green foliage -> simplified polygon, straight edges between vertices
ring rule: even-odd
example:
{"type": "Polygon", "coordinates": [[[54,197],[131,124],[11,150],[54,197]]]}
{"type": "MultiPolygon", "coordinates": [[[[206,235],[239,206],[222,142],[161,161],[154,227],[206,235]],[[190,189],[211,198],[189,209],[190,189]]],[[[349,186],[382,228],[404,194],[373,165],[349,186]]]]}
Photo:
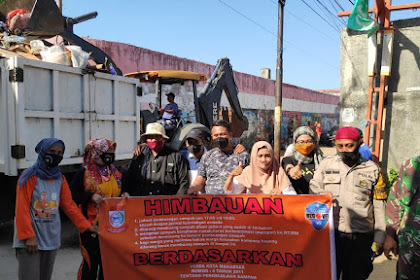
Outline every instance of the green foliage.
{"type": "Polygon", "coordinates": [[[399,175],[397,170],[391,167],[388,174],[384,174],[384,177],[385,183],[387,187],[388,192],[388,194],[394,182],[398,179],[399,175]]]}

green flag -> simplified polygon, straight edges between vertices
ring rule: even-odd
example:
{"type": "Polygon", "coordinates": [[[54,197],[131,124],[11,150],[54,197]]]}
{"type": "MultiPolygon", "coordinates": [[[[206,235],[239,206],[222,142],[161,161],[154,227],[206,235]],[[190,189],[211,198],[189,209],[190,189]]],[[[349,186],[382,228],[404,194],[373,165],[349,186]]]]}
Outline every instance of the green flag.
{"type": "Polygon", "coordinates": [[[354,4],[354,7],[348,21],[347,27],[354,30],[361,31],[367,31],[369,38],[379,27],[378,23],[370,18],[368,14],[368,0],[356,0],[354,4]]]}

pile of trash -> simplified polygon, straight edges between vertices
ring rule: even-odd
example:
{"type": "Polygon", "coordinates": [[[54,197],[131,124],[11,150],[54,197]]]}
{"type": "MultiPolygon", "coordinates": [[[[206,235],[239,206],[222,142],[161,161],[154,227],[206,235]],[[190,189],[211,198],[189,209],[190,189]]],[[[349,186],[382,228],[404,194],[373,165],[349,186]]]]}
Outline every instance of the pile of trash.
{"type": "Polygon", "coordinates": [[[73,33],[73,26],[79,23],[96,17],[98,12],[92,12],[78,17],[72,18],[63,16],[55,1],[53,0],[0,0],[0,57],[6,57],[6,58],[19,56],[30,59],[37,60],[85,69],[89,72],[91,70],[118,75],[122,75],[121,71],[107,54],[93,45],[73,33]]]}
{"type": "Polygon", "coordinates": [[[23,9],[16,9],[7,13],[6,22],[0,21],[0,32],[2,32],[1,41],[2,49],[0,49],[0,53],[7,57],[14,56],[9,53],[5,53],[5,50],[16,53],[16,55],[31,59],[44,61],[59,64],[81,68],[85,68],[89,65],[88,61],[89,61],[90,54],[82,50],[81,46],[68,45],[70,46],[58,45],[46,46],[42,40],[34,40],[27,42],[27,38],[22,35],[22,30],[24,30],[30,18],[30,12],[23,9]]]}

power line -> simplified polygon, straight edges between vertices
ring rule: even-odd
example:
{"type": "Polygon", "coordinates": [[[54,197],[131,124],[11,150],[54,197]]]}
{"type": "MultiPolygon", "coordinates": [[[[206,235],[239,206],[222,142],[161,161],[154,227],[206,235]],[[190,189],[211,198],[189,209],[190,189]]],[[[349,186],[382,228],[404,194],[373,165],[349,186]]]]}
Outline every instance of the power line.
{"type": "Polygon", "coordinates": [[[319,0],[317,0],[314,2],[318,7],[322,12],[323,12],[327,19],[328,18],[329,18],[331,23],[339,30],[341,29],[339,25],[338,23],[337,25],[337,19],[333,13],[319,0]]]}
{"type": "Polygon", "coordinates": [[[323,20],[335,30],[335,31],[340,32],[339,29],[335,29],[338,27],[335,27],[321,15],[310,6],[305,0],[300,0],[308,7],[323,20]]]}
{"type": "Polygon", "coordinates": [[[345,26],[346,26],[346,23],[344,19],[340,17],[337,16],[337,13],[344,10],[340,4],[339,4],[337,0],[328,0],[331,5],[332,8],[334,9],[333,14],[334,18],[335,18],[341,23],[345,26]]]}
{"type": "MultiPolygon", "coordinates": [[[[325,10],[330,17],[334,22],[342,20],[340,21],[343,21],[339,23],[343,23],[345,26],[345,23],[342,18],[338,18],[335,13],[330,10],[325,4],[326,3],[321,2],[320,0],[316,0],[325,10]]],[[[329,0],[332,6],[334,7],[331,1],[332,0],[329,0]]],[[[336,26],[339,28],[341,27],[336,26]]]]}
{"type": "MultiPolygon", "coordinates": [[[[217,0],[221,3],[227,7],[243,17],[249,21],[255,24],[264,30],[273,35],[277,38],[277,34],[276,34],[263,26],[257,22],[253,20],[247,16],[229,5],[221,0],[217,0]]],[[[292,46],[296,49],[308,55],[313,58],[314,56],[303,49],[299,47],[293,43],[284,39],[283,38],[284,41],[292,46]]],[[[339,69],[335,66],[323,60],[319,59],[318,60],[331,67],[338,70],[339,69]]]]}
{"type": "Polygon", "coordinates": [[[300,21],[304,23],[315,30],[316,30],[320,33],[331,39],[335,41],[337,39],[335,39],[322,31],[318,29],[311,24],[305,21],[299,17],[290,12],[286,10],[285,12],[296,18],[300,21]]]}
{"type": "MultiPolygon", "coordinates": [[[[311,24],[307,22],[300,17],[292,13],[287,10],[285,10],[285,12],[296,18],[303,23],[315,30],[329,38],[335,41],[336,39],[332,37],[324,32],[315,27],[311,24]]],[[[269,1],[276,5],[279,3],[277,3],[272,0],[269,1]]]]}
{"type": "Polygon", "coordinates": [[[221,3],[237,13],[248,20],[249,21],[255,24],[261,28],[268,32],[276,37],[278,36],[276,35],[278,34],[274,33],[257,22],[247,16],[239,11],[232,7],[226,3],[220,0],[217,0],[221,3]]]}
{"type": "Polygon", "coordinates": [[[343,5],[342,7],[341,4],[336,0],[334,0],[334,1],[339,8],[343,11],[344,11],[343,5]]]}

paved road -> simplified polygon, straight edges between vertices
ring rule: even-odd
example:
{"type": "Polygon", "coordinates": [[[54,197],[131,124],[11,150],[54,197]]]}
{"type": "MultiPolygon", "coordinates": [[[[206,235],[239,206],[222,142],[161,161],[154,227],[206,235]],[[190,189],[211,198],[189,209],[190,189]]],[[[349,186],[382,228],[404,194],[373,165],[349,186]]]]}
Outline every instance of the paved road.
{"type": "MultiPolygon", "coordinates": [[[[73,225],[67,220],[63,218],[62,237],[63,248],[59,250],[55,264],[53,275],[52,279],[56,280],[72,280],[76,279],[76,275],[82,258],[78,246],[78,238],[77,231],[73,225]]],[[[15,257],[14,251],[11,247],[11,244],[13,236],[13,228],[11,224],[0,227],[0,280],[13,280],[17,279],[17,261],[15,257]]],[[[395,279],[395,270],[396,260],[389,261],[382,256],[376,259],[374,263],[374,270],[368,280],[391,280],[395,279]]],[[[326,155],[333,155],[335,152],[335,148],[322,148],[326,155]]]]}

